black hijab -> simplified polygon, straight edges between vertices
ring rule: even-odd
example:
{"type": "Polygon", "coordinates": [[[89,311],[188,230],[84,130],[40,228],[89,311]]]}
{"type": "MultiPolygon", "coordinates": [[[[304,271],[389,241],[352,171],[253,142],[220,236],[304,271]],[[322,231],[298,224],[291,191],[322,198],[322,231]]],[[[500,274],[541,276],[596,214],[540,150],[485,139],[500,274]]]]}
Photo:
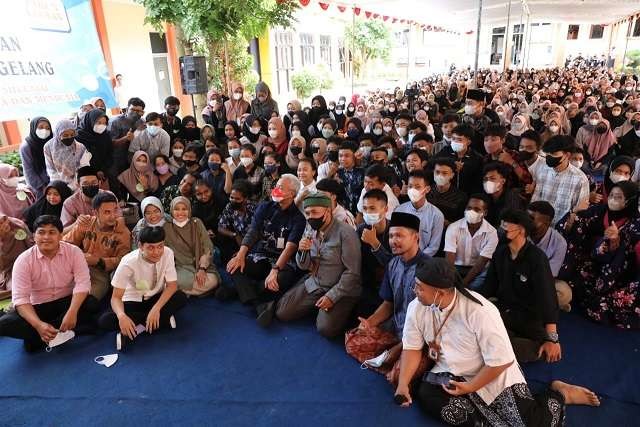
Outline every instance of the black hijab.
{"type": "Polygon", "coordinates": [[[242,128],[243,136],[247,138],[251,143],[256,143],[258,140],[261,134],[263,134],[267,128],[267,122],[260,117],[251,114],[246,117],[242,128]],[[261,132],[257,134],[253,134],[250,129],[254,121],[258,120],[260,123],[261,132]]]}
{"type": "Polygon", "coordinates": [[[45,159],[43,149],[45,143],[53,137],[53,131],[51,124],[47,118],[40,116],[33,118],[30,122],[30,127],[29,134],[25,139],[30,155],[33,160],[32,169],[37,173],[45,172],[46,168],[45,159]],[[38,123],[43,121],[49,124],[50,130],[49,136],[45,139],[39,138],[36,133],[38,123]]]}
{"type": "Polygon", "coordinates": [[[101,109],[95,108],[85,114],[78,129],[76,140],[84,145],[92,155],[90,163],[97,171],[106,172],[110,166],[110,162],[112,149],[112,141],[109,131],[107,130],[100,134],[94,132],[93,128],[98,120],[103,117],[107,118],[108,124],[108,117],[101,109]]]}
{"type": "Polygon", "coordinates": [[[32,205],[26,209],[23,214],[26,223],[31,231],[34,232],[33,225],[37,218],[42,215],[53,215],[59,218],[60,217],[64,201],[73,194],[67,184],[62,181],[52,181],[45,188],[42,196],[32,205]],[[47,201],[46,196],[47,192],[51,187],[57,190],[61,197],[61,202],[56,205],[52,205],[47,201]]]}
{"type": "Polygon", "coordinates": [[[324,97],[320,95],[316,95],[318,96],[313,97],[311,102],[312,106],[314,101],[318,101],[320,103],[320,107],[314,107],[310,109],[309,116],[309,124],[315,127],[320,119],[321,116],[330,114],[329,110],[328,110],[326,101],[324,97]]]}
{"type": "Polygon", "coordinates": [[[189,142],[200,141],[201,135],[201,129],[197,125],[197,122],[194,116],[185,116],[182,120],[182,125],[183,127],[181,131],[181,137],[186,141],[187,145],[189,142]],[[187,128],[186,125],[191,122],[195,123],[197,127],[191,128],[187,128]]]}

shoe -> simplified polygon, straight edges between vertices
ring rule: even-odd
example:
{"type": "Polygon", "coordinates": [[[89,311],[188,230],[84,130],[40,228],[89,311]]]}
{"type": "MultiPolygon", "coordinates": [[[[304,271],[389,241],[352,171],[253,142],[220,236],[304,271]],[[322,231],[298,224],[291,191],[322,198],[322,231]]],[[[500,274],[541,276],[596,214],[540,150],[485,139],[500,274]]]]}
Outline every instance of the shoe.
{"type": "Polygon", "coordinates": [[[223,286],[221,285],[215,292],[215,298],[220,301],[228,301],[237,298],[237,292],[235,288],[233,287],[223,286]]]}
{"type": "Polygon", "coordinates": [[[257,311],[257,317],[256,321],[261,327],[265,328],[269,327],[273,320],[275,309],[275,303],[271,302],[267,303],[258,305],[256,309],[257,311]]]}
{"type": "Polygon", "coordinates": [[[171,329],[176,329],[176,327],[177,327],[175,318],[172,314],[169,319],[169,322],[171,329]]]}
{"type": "Polygon", "coordinates": [[[385,363],[389,356],[389,352],[390,351],[386,350],[378,356],[374,358],[370,359],[364,361],[363,366],[370,367],[378,368],[380,367],[385,363]]]}
{"type": "Polygon", "coordinates": [[[125,335],[121,333],[117,333],[116,338],[116,347],[117,351],[124,351],[124,350],[127,346],[131,344],[132,340],[125,335]]]}

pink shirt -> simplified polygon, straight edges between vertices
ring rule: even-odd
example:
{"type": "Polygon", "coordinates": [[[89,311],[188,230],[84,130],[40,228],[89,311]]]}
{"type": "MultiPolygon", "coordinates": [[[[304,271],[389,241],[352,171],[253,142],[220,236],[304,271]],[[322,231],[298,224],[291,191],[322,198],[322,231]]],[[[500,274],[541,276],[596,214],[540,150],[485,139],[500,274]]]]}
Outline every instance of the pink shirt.
{"type": "MultiPolygon", "coordinates": [[[[61,213],[61,222],[63,223],[63,227],[68,227],[74,223],[80,215],[89,215],[94,216],[96,215],[95,211],[92,207],[92,200],[85,197],[80,189],[64,201],[61,213]]],[[[117,215],[122,216],[120,208],[118,208],[117,215]]],[[[107,190],[99,190],[99,192],[103,192],[107,190]]]]}
{"type": "Polygon", "coordinates": [[[81,249],[69,243],[61,242],[58,253],[51,259],[43,255],[35,245],[19,255],[14,264],[12,272],[12,301],[15,306],[27,304],[36,305],[56,300],[77,293],[89,292],[91,287],[89,269],[81,249]]]}

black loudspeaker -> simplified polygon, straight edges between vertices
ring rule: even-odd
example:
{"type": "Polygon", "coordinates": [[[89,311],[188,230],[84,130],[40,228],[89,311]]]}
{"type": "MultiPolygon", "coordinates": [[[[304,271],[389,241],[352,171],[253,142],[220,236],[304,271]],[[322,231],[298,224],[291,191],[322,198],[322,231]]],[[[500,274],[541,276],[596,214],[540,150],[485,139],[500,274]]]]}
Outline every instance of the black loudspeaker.
{"type": "Polygon", "coordinates": [[[206,59],[204,56],[184,56],[179,58],[181,83],[182,85],[182,92],[189,95],[194,94],[207,93],[208,89],[206,59]]]}

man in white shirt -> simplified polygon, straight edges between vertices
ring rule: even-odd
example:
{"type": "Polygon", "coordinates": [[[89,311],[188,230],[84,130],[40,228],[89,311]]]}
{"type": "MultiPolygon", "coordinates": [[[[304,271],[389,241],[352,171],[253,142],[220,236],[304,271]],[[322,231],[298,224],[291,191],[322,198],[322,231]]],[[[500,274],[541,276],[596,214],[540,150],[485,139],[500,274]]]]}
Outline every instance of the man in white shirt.
{"type": "Polygon", "coordinates": [[[142,331],[150,333],[161,328],[176,327],[174,314],[186,304],[186,295],[177,289],[177,276],[173,251],[164,245],[165,234],[162,227],[146,227],[139,233],[139,248],[123,257],[115,272],[112,280],[113,292],[111,300],[112,310],[105,313],[99,319],[100,327],[107,330],[119,330],[116,339],[116,347],[120,351],[142,331]]]}
{"type": "Polygon", "coordinates": [[[446,232],[444,250],[446,260],[455,265],[456,269],[463,279],[463,284],[476,291],[481,288],[486,277],[486,268],[498,244],[498,237],[496,229],[484,219],[488,211],[489,201],[485,194],[475,194],[470,197],[463,218],[449,225],[446,232]]]}
{"type": "Polygon", "coordinates": [[[374,164],[365,171],[364,183],[357,205],[358,214],[355,222],[359,224],[363,222],[362,216],[364,195],[369,191],[373,189],[379,189],[385,192],[388,198],[386,219],[390,220],[393,212],[399,205],[398,199],[391,188],[387,183],[388,179],[390,178],[391,170],[384,166],[378,164],[374,164]]]}
{"type": "Polygon", "coordinates": [[[397,403],[408,406],[413,402],[408,385],[420,361],[425,345],[427,345],[429,357],[434,361],[434,366],[423,378],[414,396],[424,411],[446,423],[453,425],[497,425],[520,426],[539,425],[558,426],[563,424],[565,405],[576,404],[598,406],[600,401],[589,389],[552,380],[549,390],[533,397],[518,365],[499,312],[493,304],[475,292],[465,289],[453,265],[440,258],[433,258],[421,264],[416,273],[416,299],[410,303],[404,327],[400,377],[395,399],[397,403]]]}

